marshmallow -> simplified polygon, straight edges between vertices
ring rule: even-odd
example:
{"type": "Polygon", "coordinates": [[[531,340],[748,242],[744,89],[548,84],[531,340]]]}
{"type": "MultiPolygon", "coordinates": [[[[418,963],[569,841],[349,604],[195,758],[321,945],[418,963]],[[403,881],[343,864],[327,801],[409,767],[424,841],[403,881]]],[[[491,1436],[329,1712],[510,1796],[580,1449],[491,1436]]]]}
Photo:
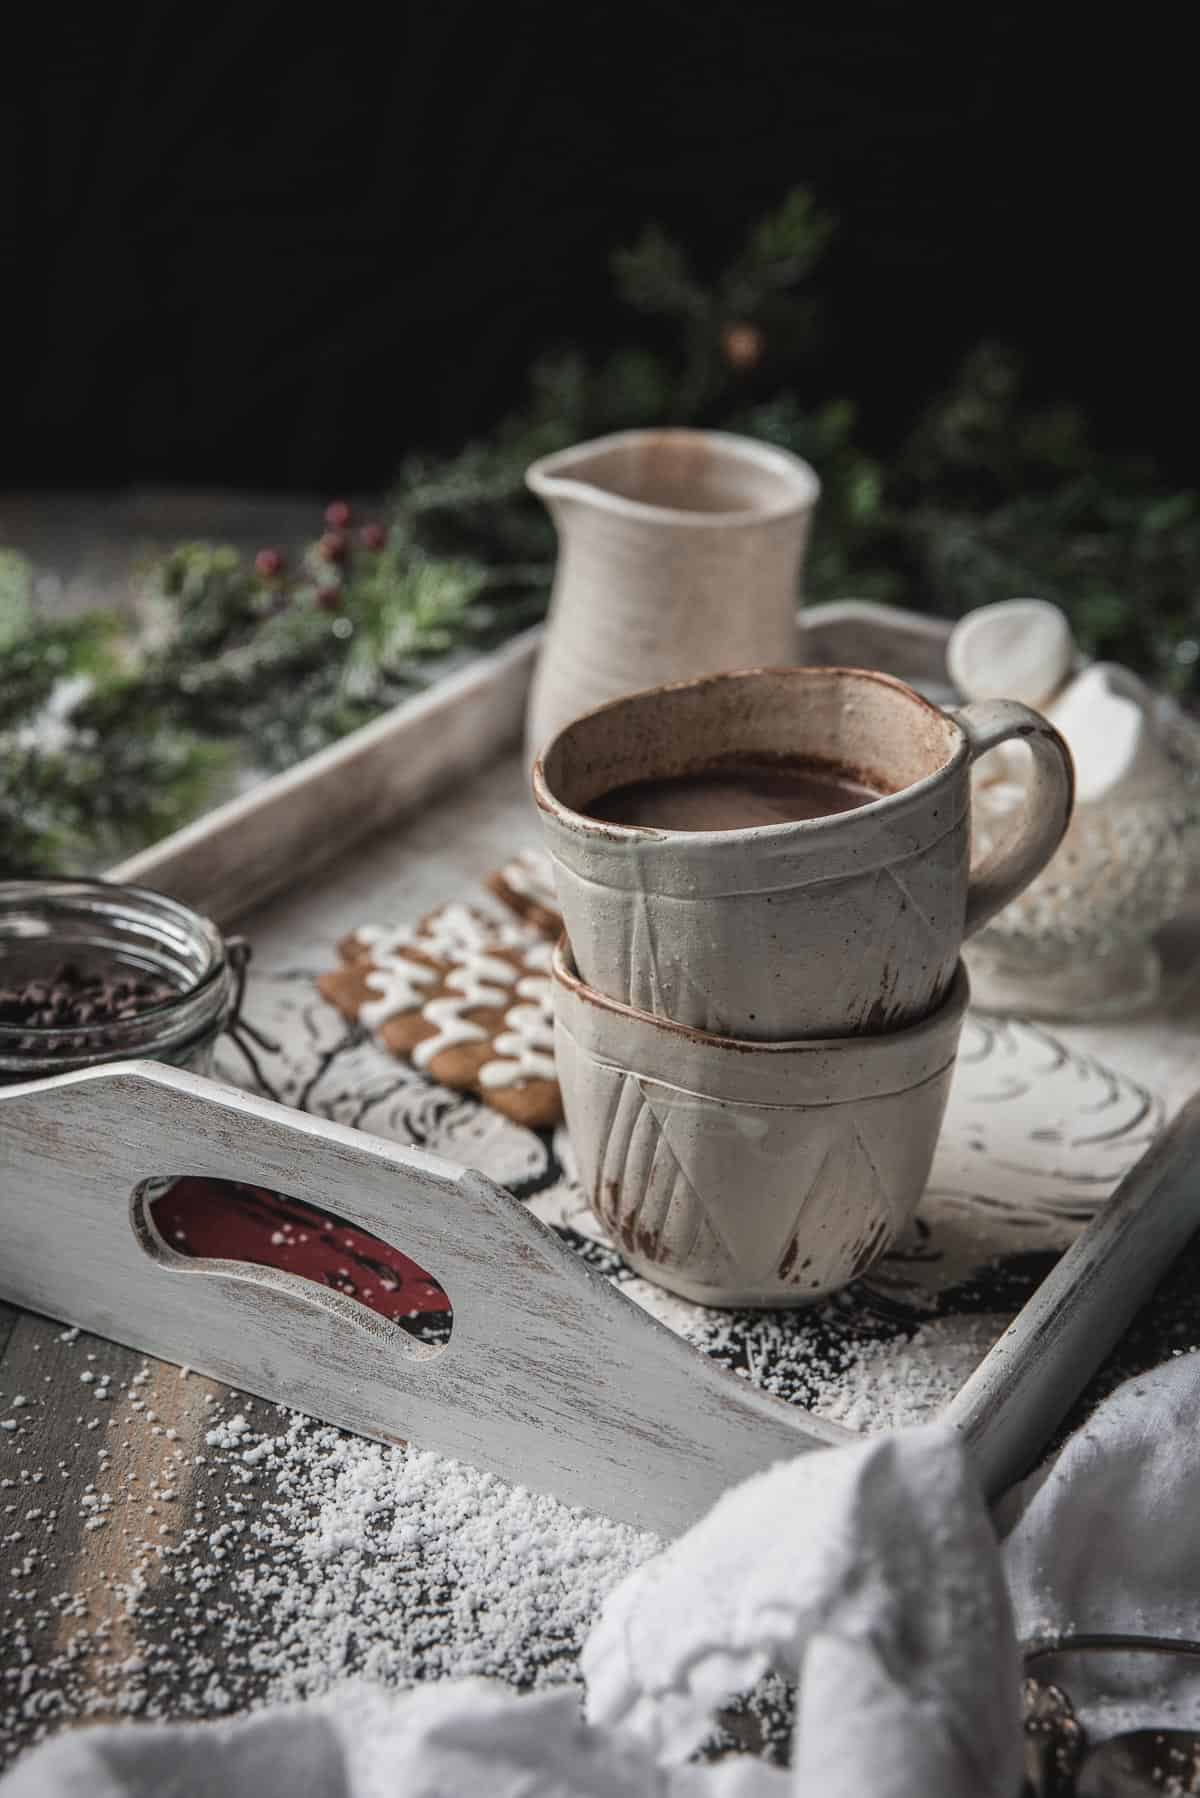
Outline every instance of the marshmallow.
{"type": "Polygon", "coordinates": [[[1117,664],[1096,663],[1074,677],[1046,713],[1068,743],[1075,761],[1077,801],[1082,804],[1128,797],[1169,785],[1175,778],[1174,766],[1158,743],[1155,725],[1156,695],[1135,674],[1117,664]]]}
{"type": "Polygon", "coordinates": [[[1056,606],[1037,599],[1015,599],[977,608],[960,621],[953,631],[947,651],[948,670],[955,685],[966,700],[1000,698],[1016,699],[1034,707],[1044,707],[1069,676],[1076,654],[1067,616],[1056,606]]]}

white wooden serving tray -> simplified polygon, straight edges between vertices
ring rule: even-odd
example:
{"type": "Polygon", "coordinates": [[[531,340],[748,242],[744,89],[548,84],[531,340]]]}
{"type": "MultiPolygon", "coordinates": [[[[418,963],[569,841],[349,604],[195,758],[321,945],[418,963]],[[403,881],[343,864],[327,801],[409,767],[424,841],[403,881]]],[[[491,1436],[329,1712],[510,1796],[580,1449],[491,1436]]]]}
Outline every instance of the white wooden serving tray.
{"type": "MultiPolygon", "coordinates": [[[[199,1076],[146,1063],[129,1063],[0,1091],[0,1296],[381,1440],[409,1440],[632,1523],[671,1535],[700,1515],[727,1484],[796,1451],[853,1439],[852,1432],[726,1373],[591,1269],[501,1185],[453,1162],[199,1076]],[[144,1183],[182,1174],[257,1182],[329,1211],[400,1249],[441,1281],[453,1305],[453,1332],[444,1347],[425,1345],[344,1295],[272,1268],[180,1256],[155,1228],[144,1183]]],[[[497,809],[486,770],[518,742],[537,634],[530,634],[392,715],[111,872],[167,891],[230,924],[255,907],[254,942],[287,939],[299,958],[319,956],[380,899],[380,883],[418,909],[444,896],[449,870],[484,872],[512,851],[513,817],[497,809]],[[332,861],[342,870],[332,892],[321,868],[332,861]]],[[[949,1405],[995,1495],[1026,1468],[1200,1222],[1200,1099],[1184,1108],[1074,1241],[949,1405]]],[[[884,665],[937,690],[945,635],[939,625],[850,603],[806,615],[807,658],[884,665]]],[[[1166,1110],[1176,1110],[1193,1032],[1185,1019],[1157,1028],[1166,1110]]]]}

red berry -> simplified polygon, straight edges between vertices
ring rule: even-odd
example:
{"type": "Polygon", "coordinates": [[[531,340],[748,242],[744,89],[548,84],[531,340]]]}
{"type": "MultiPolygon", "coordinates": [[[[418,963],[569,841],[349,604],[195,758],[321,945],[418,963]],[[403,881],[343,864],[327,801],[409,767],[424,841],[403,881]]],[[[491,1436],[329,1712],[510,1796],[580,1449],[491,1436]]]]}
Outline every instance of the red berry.
{"type": "Polygon", "coordinates": [[[325,522],[332,530],[339,531],[344,530],[351,520],[351,508],[345,501],[337,500],[327,506],[324,513],[325,522]]]}
{"type": "Polygon", "coordinates": [[[361,541],[367,549],[377,551],[383,548],[387,540],[387,528],[379,523],[372,522],[366,525],[361,532],[361,541]]]}
{"type": "Polygon", "coordinates": [[[756,367],[761,360],[766,347],[766,337],[758,326],[745,322],[733,322],[725,325],[722,330],[722,346],[727,361],[737,372],[747,372],[756,367]]]}
{"type": "Polygon", "coordinates": [[[264,548],[257,553],[255,559],[255,570],[263,579],[273,579],[282,573],[285,563],[284,554],[277,548],[264,548]]]}
{"type": "Polygon", "coordinates": [[[336,563],[344,559],[347,548],[346,536],[339,530],[330,530],[323,535],[318,546],[319,553],[324,560],[336,563]]]}
{"type": "Polygon", "coordinates": [[[332,612],[340,609],[342,602],[341,590],[335,586],[329,586],[319,590],[316,596],[316,603],[318,608],[326,612],[332,612]]]}

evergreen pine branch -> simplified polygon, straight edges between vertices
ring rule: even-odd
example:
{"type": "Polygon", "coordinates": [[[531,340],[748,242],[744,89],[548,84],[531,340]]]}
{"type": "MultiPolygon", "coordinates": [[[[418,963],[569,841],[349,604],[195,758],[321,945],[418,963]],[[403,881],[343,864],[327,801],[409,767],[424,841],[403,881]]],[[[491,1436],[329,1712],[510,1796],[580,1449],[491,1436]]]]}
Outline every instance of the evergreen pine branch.
{"type": "Polygon", "coordinates": [[[728,269],[721,284],[728,303],[738,312],[754,310],[769,294],[793,290],[813,275],[826,253],[835,229],[833,218],[818,207],[811,193],[803,187],[791,190],[779,207],[753,226],[742,253],[728,269]]]}
{"type": "Polygon", "coordinates": [[[81,681],[100,683],[118,677],[121,664],[121,625],[107,613],[94,613],[54,624],[34,621],[0,653],[0,733],[25,726],[35,730],[37,717],[61,683],[81,681]]]}
{"type": "Polygon", "coordinates": [[[33,621],[33,585],[32,570],[25,558],[14,552],[0,548],[0,655],[4,653],[29,632],[33,621]]]}
{"type": "Polygon", "coordinates": [[[101,616],[50,625],[35,618],[31,572],[19,558],[0,553],[0,873],[90,870],[191,816],[227,789],[235,773],[283,768],[361,725],[433,677],[445,659],[506,637],[544,613],[555,563],[555,530],[523,478],[534,458],[601,433],[662,421],[714,425],[771,441],[813,462],[823,482],[804,579],[810,601],[855,594],[954,616],[980,603],[1033,592],[1063,605],[1084,648],[1125,661],[1191,697],[1200,692],[1200,495],[1164,487],[1151,467],[1099,456],[1077,407],[1027,403],[1019,360],[993,344],[980,346],[886,462],[864,452],[850,402],[800,403],[813,386],[822,323],[816,278],[834,226],[805,190],[795,190],[753,230],[716,280],[702,283],[681,247],[654,226],[612,260],[615,287],[635,315],[654,318],[654,345],[634,341],[595,364],[570,347],[540,358],[530,372],[527,400],[486,438],[448,457],[411,456],[399,472],[386,544],[313,545],[291,570],[208,544],[180,544],[152,575],[138,631],[101,616]]]}
{"type": "Polygon", "coordinates": [[[640,313],[692,320],[706,316],[710,303],[708,294],[692,273],[682,248],[665,234],[656,223],[646,226],[634,244],[615,253],[612,259],[612,268],[618,295],[630,306],[640,313]]]}

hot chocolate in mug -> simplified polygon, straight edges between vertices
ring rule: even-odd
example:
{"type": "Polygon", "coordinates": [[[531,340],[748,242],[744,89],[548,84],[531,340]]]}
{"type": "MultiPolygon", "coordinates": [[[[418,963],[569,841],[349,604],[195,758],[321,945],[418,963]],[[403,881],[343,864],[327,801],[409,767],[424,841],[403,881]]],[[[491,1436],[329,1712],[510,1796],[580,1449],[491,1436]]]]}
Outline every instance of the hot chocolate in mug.
{"type": "Polygon", "coordinates": [[[1067,745],[1044,717],[1016,702],[989,700],[944,713],[890,675],[853,668],[771,668],[708,676],[630,694],[575,719],[553,738],[534,767],[534,791],[575,963],[584,982],[621,1003],[713,1034],[766,1041],[887,1032],[927,1016],[949,989],[963,941],[1013,899],[1047,865],[1072,815],[1073,770],[1067,745]],[[1024,804],[1004,838],[978,866],[970,866],[971,766],[986,751],[1011,739],[1027,744],[1032,764],[1024,804]]]}

